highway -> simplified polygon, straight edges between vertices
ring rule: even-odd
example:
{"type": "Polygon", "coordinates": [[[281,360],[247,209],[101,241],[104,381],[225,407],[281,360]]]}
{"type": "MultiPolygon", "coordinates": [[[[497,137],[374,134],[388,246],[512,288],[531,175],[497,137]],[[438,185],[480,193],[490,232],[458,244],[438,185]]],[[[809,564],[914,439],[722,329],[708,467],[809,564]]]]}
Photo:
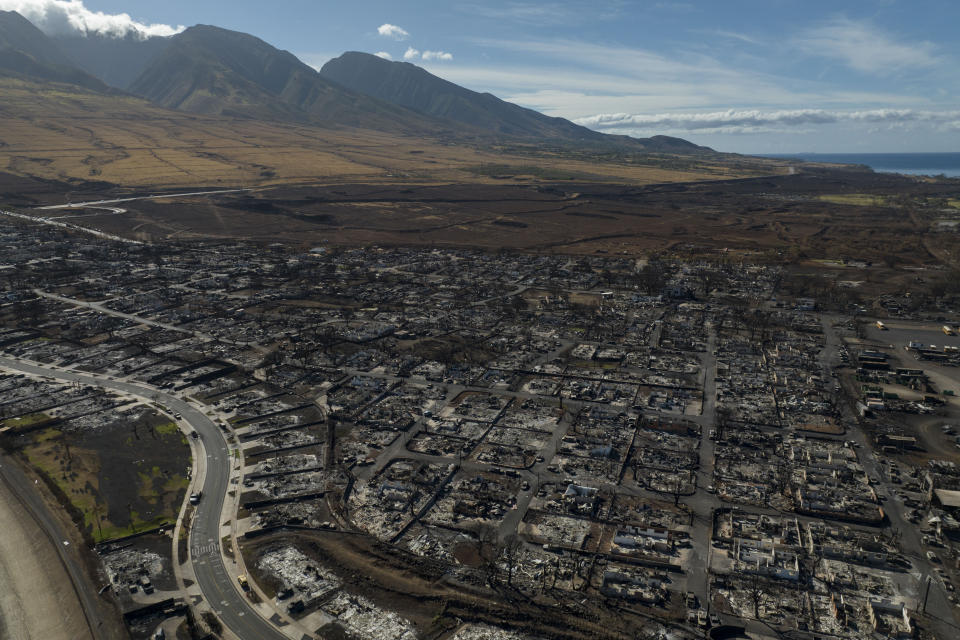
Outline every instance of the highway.
{"type": "MultiPolygon", "coordinates": [[[[110,199],[37,207],[35,211],[54,211],[58,210],[95,209],[107,210],[111,213],[99,215],[115,215],[125,213],[126,209],[108,206],[111,204],[182,197],[205,196],[249,191],[249,188],[208,191],[151,195],[114,199],[110,199]]],[[[150,244],[139,241],[111,234],[63,221],[76,216],[39,217],[0,209],[0,214],[34,223],[39,223],[79,232],[86,233],[109,240],[131,244],[150,244]]]]}
{"type": "Polygon", "coordinates": [[[206,191],[200,191],[181,193],[159,194],[113,199],[106,199],[76,203],[70,203],[58,205],[53,205],[37,207],[38,210],[51,210],[64,209],[83,208],[144,200],[162,199],[184,197],[204,196],[249,191],[250,189],[244,188],[239,189],[229,189],[206,191]]]}
{"type": "Polygon", "coordinates": [[[5,210],[0,210],[0,215],[4,215],[33,223],[45,224],[51,226],[59,227],[64,229],[86,233],[109,240],[125,243],[138,245],[145,244],[139,241],[110,234],[96,230],[65,222],[58,219],[43,217],[37,217],[5,210]]]}
{"type": "MultiPolygon", "coordinates": [[[[106,388],[137,396],[163,406],[171,412],[180,413],[185,421],[199,434],[205,456],[205,470],[203,474],[202,497],[195,510],[189,536],[190,558],[199,588],[208,604],[217,614],[224,626],[241,640],[287,640],[288,636],[258,614],[252,607],[226,570],[220,550],[220,518],[229,485],[231,453],[224,437],[215,423],[188,403],[170,394],[145,386],[108,378],[46,367],[0,356],[0,366],[11,370],[106,388]]],[[[81,600],[90,595],[81,594],[81,600]]]]}

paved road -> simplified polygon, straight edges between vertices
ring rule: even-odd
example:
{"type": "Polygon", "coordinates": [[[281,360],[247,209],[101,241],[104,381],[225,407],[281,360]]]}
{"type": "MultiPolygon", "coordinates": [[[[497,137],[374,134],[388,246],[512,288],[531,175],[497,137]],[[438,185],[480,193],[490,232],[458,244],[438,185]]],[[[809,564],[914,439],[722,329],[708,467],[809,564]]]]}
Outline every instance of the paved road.
{"type": "Polygon", "coordinates": [[[82,208],[98,205],[102,205],[131,202],[141,200],[161,199],[170,198],[211,195],[249,191],[250,189],[243,189],[233,189],[165,194],[161,194],[114,199],[108,199],[84,202],[45,206],[36,208],[39,210],[54,210],[59,209],[82,208]]]}
{"type": "Polygon", "coordinates": [[[203,497],[195,511],[189,538],[190,549],[197,552],[190,555],[198,585],[209,606],[217,613],[225,627],[243,640],[287,640],[287,636],[257,613],[250,605],[225,568],[219,549],[221,512],[229,486],[230,452],[226,442],[219,429],[209,418],[179,398],[148,387],[101,377],[39,366],[0,356],[0,366],[23,372],[99,386],[148,399],[182,415],[184,420],[199,434],[206,452],[206,470],[202,487],[203,497]]]}
{"type": "Polygon", "coordinates": [[[80,214],[76,214],[61,216],[49,217],[50,220],[71,219],[83,217],[102,217],[108,215],[120,215],[126,213],[128,210],[119,207],[99,206],[85,207],[88,209],[96,210],[96,213],[80,214]],[[99,213],[102,211],[106,211],[110,213],[99,213]]]}
{"type": "MultiPolygon", "coordinates": [[[[68,539],[60,525],[50,513],[30,479],[21,473],[15,462],[6,455],[0,454],[0,481],[8,486],[13,501],[18,500],[30,514],[49,539],[49,543],[56,552],[69,577],[78,598],[86,624],[80,629],[75,630],[77,638],[104,638],[105,634],[100,633],[100,616],[95,596],[89,591],[89,581],[82,566],[63,544],[68,539]]],[[[0,619],[0,635],[8,631],[18,638],[19,630],[14,623],[13,628],[6,628],[0,619]]],[[[74,611],[73,603],[63,603],[66,610],[74,611]]],[[[11,588],[15,585],[4,585],[4,589],[11,588]]],[[[30,603],[25,604],[29,611],[30,603]]],[[[58,577],[63,575],[57,571],[58,577]]]]}
{"type": "Polygon", "coordinates": [[[691,534],[691,552],[687,565],[687,589],[695,594],[700,602],[700,606],[710,612],[709,585],[709,565],[711,560],[712,538],[712,514],[721,504],[716,496],[707,492],[706,488],[714,483],[714,454],[715,444],[709,437],[709,430],[716,425],[716,372],[717,359],[714,353],[717,338],[715,328],[711,326],[707,328],[709,332],[707,350],[702,359],[704,381],[702,411],[699,422],[702,430],[697,475],[697,492],[683,501],[692,509],[694,519],[691,534]]]}
{"type": "Polygon", "coordinates": [[[34,223],[44,224],[74,231],[91,234],[105,239],[124,243],[142,245],[142,242],[114,235],[62,221],[57,219],[33,216],[28,215],[5,210],[0,210],[0,214],[34,223]]]}
{"type": "MultiPolygon", "coordinates": [[[[893,499],[895,487],[889,482],[889,477],[880,464],[880,460],[873,450],[872,443],[859,424],[849,405],[841,405],[846,424],[851,425],[846,437],[857,443],[859,460],[868,476],[878,480],[874,485],[877,493],[887,498],[882,505],[888,518],[891,529],[899,534],[902,553],[910,559],[914,566],[921,574],[917,608],[922,607],[927,575],[933,580],[926,602],[926,613],[933,618],[932,628],[943,637],[956,637],[960,633],[953,616],[954,607],[949,601],[943,581],[934,571],[934,565],[924,556],[920,529],[908,521],[905,508],[899,500],[893,499]]],[[[831,367],[836,364],[841,342],[833,326],[843,320],[841,316],[824,315],[822,319],[825,341],[825,348],[821,357],[821,363],[827,376],[831,367]]]]}
{"type": "Polygon", "coordinates": [[[103,314],[126,319],[137,323],[191,335],[204,340],[248,347],[265,353],[266,349],[254,343],[246,342],[239,342],[186,328],[156,321],[136,315],[117,311],[105,306],[105,301],[99,302],[84,301],[46,292],[40,289],[33,289],[33,293],[39,296],[54,300],[78,307],[88,308],[103,314]]]}
{"type": "Polygon", "coordinates": [[[104,306],[102,303],[84,301],[46,292],[40,289],[33,289],[33,293],[39,296],[54,300],[78,307],[85,307],[96,311],[100,313],[134,321],[142,324],[155,327],[196,336],[208,340],[214,340],[211,336],[173,325],[154,321],[143,317],[114,310],[104,306]]]}

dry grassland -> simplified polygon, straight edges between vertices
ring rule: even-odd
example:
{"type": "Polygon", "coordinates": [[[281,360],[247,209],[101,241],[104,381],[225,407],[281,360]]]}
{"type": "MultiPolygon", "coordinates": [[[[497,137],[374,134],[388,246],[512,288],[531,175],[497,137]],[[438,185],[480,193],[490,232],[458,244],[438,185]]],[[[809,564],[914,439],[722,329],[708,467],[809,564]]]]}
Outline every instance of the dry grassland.
{"type": "Polygon", "coordinates": [[[129,187],[245,186],[319,181],[504,183],[536,180],[534,176],[512,175],[507,177],[478,175],[475,168],[486,164],[547,167],[552,170],[595,176],[599,180],[639,184],[715,179],[782,172],[786,169],[774,164],[729,165],[715,159],[676,168],[632,165],[628,162],[597,162],[529,149],[529,153],[501,152],[468,144],[455,144],[354,129],[329,129],[243,119],[206,117],[165,110],[131,96],[104,96],[65,85],[38,85],[10,78],[0,80],[0,171],[60,181],[102,181],[129,187]]]}

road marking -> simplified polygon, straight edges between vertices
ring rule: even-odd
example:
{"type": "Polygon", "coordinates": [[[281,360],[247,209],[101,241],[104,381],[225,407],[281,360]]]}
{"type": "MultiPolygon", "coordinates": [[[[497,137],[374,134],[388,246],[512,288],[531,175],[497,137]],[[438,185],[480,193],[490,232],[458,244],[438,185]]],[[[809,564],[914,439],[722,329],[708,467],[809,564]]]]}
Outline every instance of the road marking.
{"type": "Polygon", "coordinates": [[[215,555],[220,547],[215,543],[206,544],[194,545],[191,549],[191,555],[197,557],[209,554],[211,555],[215,555]]]}

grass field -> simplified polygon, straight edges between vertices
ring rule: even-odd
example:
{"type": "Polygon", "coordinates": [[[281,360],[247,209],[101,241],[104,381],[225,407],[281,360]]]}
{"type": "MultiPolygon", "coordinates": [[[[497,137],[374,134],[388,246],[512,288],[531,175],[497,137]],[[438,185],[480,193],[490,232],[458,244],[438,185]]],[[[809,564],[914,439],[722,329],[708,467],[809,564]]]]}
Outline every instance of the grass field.
{"type": "Polygon", "coordinates": [[[701,159],[661,157],[599,157],[567,152],[548,152],[532,146],[514,145],[508,149],[482,148],[472,143],[409,137],[366,130],[325,128],[243,119],[201,116],[162,109],[134,97],[100,95],[65,85],[41,85],[8,78],[0,80],[0,92],[5,96],[0,114],[0,171],[41,178],[69,181],[102,181],[129,187],[245,186],[320,181],[426,182],[499,181],[479,168],[487,166],[518,167],[526,171],[517,179],[536,180],[552,176],[587,177],[641,184],[785,173],[785,165],[772,161],[752,160],[729,164],[712,157],[701,159]]]}
{"type": "Polygon", "coordinates": [[[134,423],[120,420],[91,432],[63,431],[58,428],[49,428],[34,433],[20,451],[27,462],[58,490],[60,499],[68,502],[72,511],[83,519],[80,525],[96,542],[117,538],[175,520],[188,485],[186,470],[189,460],[189,449],[185,439],[173,423],[156,413],[142,416],[134,423]]]}
{"type": "Polygon", "coordinates": [[[821,195],[817,198],[822,201],[834,204],[862,206],[889,206],[889,200],[887,197],[860,193],[862,194],[831,194],[821,195]]]}
{"type": "Polygon", "coordinates": [[[44,413],[40,412],[38,413],[34,413],[14,418],[10,418],[0,421],[0,428],[21,429],[30,427],[48,420],[50,418],[44,413]]]}

